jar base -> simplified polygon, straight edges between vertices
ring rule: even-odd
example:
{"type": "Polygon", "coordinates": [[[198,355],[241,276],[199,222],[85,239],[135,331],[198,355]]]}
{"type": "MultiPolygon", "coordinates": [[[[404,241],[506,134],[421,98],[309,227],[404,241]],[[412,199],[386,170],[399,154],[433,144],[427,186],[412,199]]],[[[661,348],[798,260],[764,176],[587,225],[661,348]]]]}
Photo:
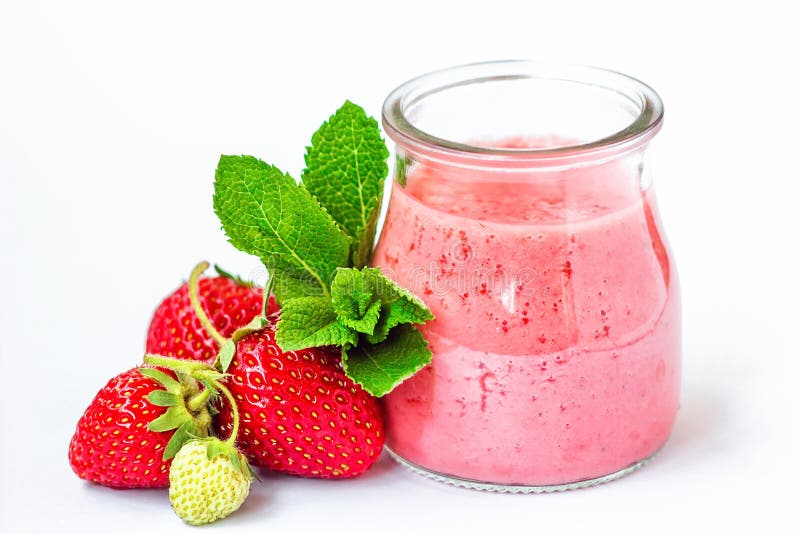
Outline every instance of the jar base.
{"type": "Polygon", "coordinates": [[[386,450],[395,461],[418,474],[437,481],[458,487],[483,491],[506,493],[548,493],[585,488],[594,486],[619,479],[637,470],[645,465],[659,452],[658,450],[641,460],[616,472],[599,477],[562,484],[552,485],[499,484],[458,477],[437,472],[420,466],[405,459],[385,445],[386,450]]]}

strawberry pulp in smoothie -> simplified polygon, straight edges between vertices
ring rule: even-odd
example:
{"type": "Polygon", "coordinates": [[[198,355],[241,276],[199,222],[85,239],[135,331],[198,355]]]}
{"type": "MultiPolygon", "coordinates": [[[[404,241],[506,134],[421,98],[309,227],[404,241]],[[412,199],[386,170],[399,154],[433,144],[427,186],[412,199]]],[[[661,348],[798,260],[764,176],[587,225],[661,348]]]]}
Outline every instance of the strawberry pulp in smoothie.
{"type": "MultiPolygon", "coordinates": [[[[425,301],[437,318],[421,328],[434,354],[432,363],[386,396],[387,444],[401,458],[435,473],[497,484],[540,486],[567,484],[612,474],[640,462],[658,450],[668,438],[678,406],[680,354],[679,294],[675,270],[658,219],[651,186],[641,184],[637,155],[568,168],[533,169],[529,172],[495,172],[458,166],[442,160],[419,163],[393,185],[390,204],[373,263],[425,301]]],[[[515,147],[524,141],[506,142],[515,147]]]]}

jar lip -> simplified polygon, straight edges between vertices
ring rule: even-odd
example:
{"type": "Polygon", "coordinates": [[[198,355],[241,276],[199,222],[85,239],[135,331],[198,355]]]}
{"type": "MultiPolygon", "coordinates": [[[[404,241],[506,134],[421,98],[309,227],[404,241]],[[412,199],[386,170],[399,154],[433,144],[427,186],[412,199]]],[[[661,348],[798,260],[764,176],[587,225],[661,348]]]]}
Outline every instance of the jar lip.
{"type": "Polygon", "coordinates": [[[630,76],[611,70],[592,66],[548,63],[526,60],[501,60],[467,64],[429,72],[405,82],[392,91],[384,102],[382,112],[383,126],[389,136],[396,142],[433,155],[440,154],[484,161],[496,160],[521,162],[534,160],[571,159],[607,151],[615,151],[646,143],[660,128],[663,118],[663,104],[657,93],[648,85],[630,76]],[[414,126],[405,114],[408,109],[427,97],[449,89],[477,83],[518,80],[537,79],[577,83],[609,89],[625,97],[638,106],[639,113],[627,126],[602,138],[578,144],[539,148],[504,148],[480,146],[450,140],[433,135],[414,126]]]}

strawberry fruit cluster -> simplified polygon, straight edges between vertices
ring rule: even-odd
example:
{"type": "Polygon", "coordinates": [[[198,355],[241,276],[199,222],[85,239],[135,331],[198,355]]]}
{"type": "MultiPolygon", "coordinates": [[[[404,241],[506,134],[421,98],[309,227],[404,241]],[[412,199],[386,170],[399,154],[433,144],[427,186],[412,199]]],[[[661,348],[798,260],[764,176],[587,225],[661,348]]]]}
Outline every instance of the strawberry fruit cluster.
{"type": "MultiPolygon", "coordinates": [[[[68,450],[71,467],[81,479],[116,488],[165,488],[180,468],[183,447],[196,451],[199,441],[235,436],[231,444],[254,466],[305,477],[326,478],[349,478],[363,474],[379,457],[383,443],[383,424],[378,400],[344,374],[337,348],[323,347],[284,352],[275,342],[275,320],[280,314],[274,298],[267,301],[267,315],[262,311],[264,291],[224,276],[191,280],[166,298],[156,310],[150,323],[146,352],[153,355],[163,352],[166,357],[146,357],[142,365],[115,376],[100,390],[79,421],[68,450]],[[258,317],[264,325],[245,334],[236,344],[235,354],[226,374],[221,374],[213,364],[221,347],[214,337],[244,329],[258,317]],[[169,444],[186,425],[192,429],[175,450],[169,450],[169,444]],[[189,296],[195,282],[200,309],[193,309],[189,296]],[[166,417],[171,409],[180,415],[166,417]],[[221,385],[230,395],[220,394],[221,385]]],[[[226,460],[223,453],[209,461],[226,460]]],[[[184,486],[191,486],[185,476],[180,478],[184,486]]],[[[206,502],[200,509],[213,506],[206,502]]]]}
{"type": "Polygon", "coordinates": [[[305,477],[337,479],[356,477],[366,472],[379,456],[384,443],[383,422],[377,398],[429,363],[431,355],[423,336],[414,326],[433,318],[422,301],[369,266],[389,157],[376,122],[357,106],[347,101],[312,138],[301,182],[253,157],[223,156],[216,172],[214,208],[233,246],[259,257],[269,272],[269,282],[263,290],[217,268],[217,276],[202,277],[209,265],[204,262],[195,267],[188,281],[163,300],[150,320],[144,357],[137,366],[112,378],[97,394],[81,418],[69,446],[69,463],[81,479],[115,488],[169,488],[169,498],[176,513],[189,524],[198,525],[218,520],[237,510],[248,496],[254,467],[305,477]]]}

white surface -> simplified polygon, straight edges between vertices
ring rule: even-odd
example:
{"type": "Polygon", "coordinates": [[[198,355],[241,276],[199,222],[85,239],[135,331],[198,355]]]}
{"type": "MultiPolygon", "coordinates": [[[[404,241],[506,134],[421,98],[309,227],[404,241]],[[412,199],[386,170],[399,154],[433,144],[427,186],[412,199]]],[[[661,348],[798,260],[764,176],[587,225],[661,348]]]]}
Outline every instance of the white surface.
{"type": "Polygon", "coordinates": [[[796,18],[785,3],[762,1],[739,10],[736,3],[680,2],[479,2],[326,2],[316,9],[304,2],[129,3],[25,1],[0,3],[0,351],[3,372],[0,528],[4,533],[66,531],[162,532],[187,530],[171,512],[164,491],[114,491],[80,482],[70,471],[65,452],[76,421],[97,389],[111,376],[138,363],[151,308],[184,277],[199,258],[213,259],[245,275],[258,272],[258,263],[227,245],[211,208],[212,174],[220,152],[255,154],[297,174],[302,166],[303,148],[320,121],[349,97],[377,115],[384,95],[402,81],[435,68],[480,60],[517,57],[595,64],[631,73],[656,87],[667,105],[666,125],[655,143],[653,164],[663,219],[679,264],[684,296],[685,355],[682,406],[672,440],[651,464],[630,477],[595,489],[541,496],[483,494],[444,486],[415,476],[384,459],[364,479],[336,483],[266,476],[240,513],[216,526],[225,532],[301,532],[478,531],[569,532],[579,530],[631,532],[721,530],[728,527],[797,528],[799,330],[798,193],[798,99],[796,18]]]}

